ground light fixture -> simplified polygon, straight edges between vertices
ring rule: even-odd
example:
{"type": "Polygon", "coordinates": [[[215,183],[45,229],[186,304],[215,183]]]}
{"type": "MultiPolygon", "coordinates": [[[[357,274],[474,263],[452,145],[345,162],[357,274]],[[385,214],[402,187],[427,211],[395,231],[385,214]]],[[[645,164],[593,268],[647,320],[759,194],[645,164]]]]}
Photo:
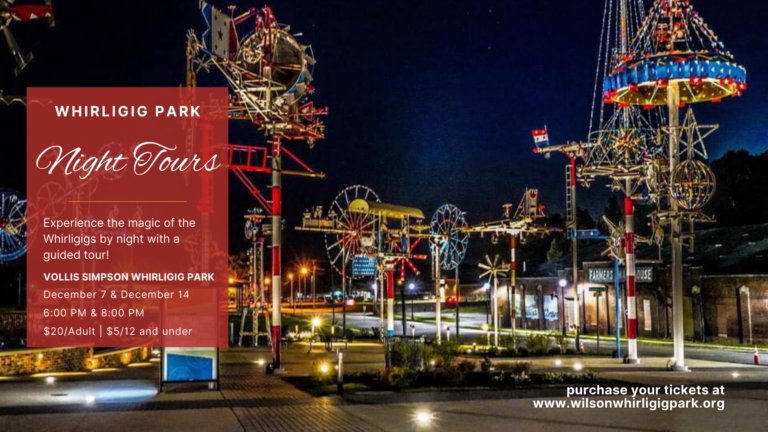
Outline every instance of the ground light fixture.
{"type": "Polygon", "coordinates": [[[96,399],[95,398],[93,395],[89,395],[85,397],[85,402],[87,405],[91,405],[94,404],[96,399]]]}
{"type": "Polygon", "coordinates": [[[556,359],[555,362],[555,366],[559,367],[562,366],[562,360],[558,359],[556,359]]]}
{"type": "Polygon", "coordinates": [[[50,376],[45,378],[45,382],[48,384],[54,384],[55,382],[55,378],[52,376],[50,376]]]}
{"type": "Polygon", "coordinates": [[[574,371],[581,371],[583,367],[582,364],[577,362],[573,366],[574,371]]]}
{"type": "Polygon", "coordinates": [[[320,366],[320,372],[324,374],[326,374],[329,372],[330,368],[328,364],[326,363],[322,363],[320,366]]]}
{"type": "Polygon", "coordinates": [[[265,360],[263,358],[259,358],[256,362],[258,366],[262,367],[263,366],[265,365],[265,360]]]}
{"type": "Polygon", "coordinates": [[[734,379],[738,378],[741,375],[738,372],[734,371],[735,372],[731,372],[733,373],[731,374],[734,379]]]}
{"type": "Polygon", "coordinates": [[[432,424],[435,416],[432,412],[425,410],[418,410],[414,415],[414,420],[418,426],[428,426],[432,424]]]}

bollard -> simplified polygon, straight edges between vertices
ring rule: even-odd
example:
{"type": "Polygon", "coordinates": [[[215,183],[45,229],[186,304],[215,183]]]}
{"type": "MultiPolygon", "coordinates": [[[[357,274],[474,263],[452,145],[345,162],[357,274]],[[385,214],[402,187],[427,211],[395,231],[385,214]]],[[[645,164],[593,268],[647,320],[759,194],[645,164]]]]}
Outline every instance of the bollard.
{"type": "Polygon", "coordinates": [[[339,350],[337,350],[337,395],[343,396],[344,392],[343,385],[343,353],[339,350]]]}

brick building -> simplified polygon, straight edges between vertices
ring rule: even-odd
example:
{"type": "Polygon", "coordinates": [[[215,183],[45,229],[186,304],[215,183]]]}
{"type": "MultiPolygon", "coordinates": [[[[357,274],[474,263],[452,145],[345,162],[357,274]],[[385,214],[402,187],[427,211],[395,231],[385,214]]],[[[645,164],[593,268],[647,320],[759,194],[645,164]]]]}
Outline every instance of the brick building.
{"type": "MultiPolygon", "coordinates": [[[[699,341],[736,340],[748,344],[753,340],[768,340],[768,223],[750,226],[703,230],[696,234],[695,248],[686,251],[686,264],[684,268],[684,324],[686,339],[699,341]]],[[[500,302],[504,326],[509,326],[509,292],[515,296],[515,316],[517,328],[558,330],[571,325],[573,312],[572,283],[572,269],[557,265],[567,263],[567,256],[562,261],[541,266],[528,274],[518,275],[516,287],[508,289],[508,278],[500,282],[500,302]],[[561,279],[567,284],[563,290],[559,285],[561,279]]],[[[649,246],[640,250],[637,266],[637,328],[639,336],[670,337],[672,318],[669,263],[657,258],[669,258],[669,251],[649,246]]],[[[613,262],[600,257],[604,245],[598,242],[580,247],[581,264],[579,293],[581,301],[582,331],[588,334],[600,333],[606,335],[614,334],[616,326],[616,299],[613,262]]],[[[620,305],[625,305],[625,276],[623,266],[619,272],[620,277],[619,290],[620,305]]],[[[626,312],[622,306],[619,312],[619,326],[625,334],[626,312]]]]}

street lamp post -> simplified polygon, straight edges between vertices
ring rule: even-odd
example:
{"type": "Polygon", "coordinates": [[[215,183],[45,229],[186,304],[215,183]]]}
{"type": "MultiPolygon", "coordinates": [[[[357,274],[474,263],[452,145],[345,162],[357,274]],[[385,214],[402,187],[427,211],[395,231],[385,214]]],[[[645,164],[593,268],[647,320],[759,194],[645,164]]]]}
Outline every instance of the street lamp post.
{"type": "Polygon", "coordinates": [[[306,267],[301,267],[300,270],[300,275],[304,282],[303,281],[303,286],[302,291],[305,302],[306,304],[306,285],[308,272],[308,268],[306,267]]]}
{"type": "Polygon", "coordinates": [[[404,282],[402,279],[398,282],[401,286],[401,312],[402,332],[403,336],[407,336],[407,330],[406,328],[407,324],[406,320],[407,320],[406,308],[405,297],[405,287],[404,282]]]}
{"type": "Polygon", "coordinates": [[[316,307],[316,296],[315,275],[315,267],[313,262],[312,271],[312,272],[310,276],[311,286],[312,291],[313,309],[317,308],[316,307]]]}
{"type": "Polygon", "coordinates": [[[486,326],[489,322],[490,318],[489,314],[490,310],[490,284],[486,282],[485,284],[484,282],[483,288],[486,292],[486,326]]]}
{"type": "Polygon", "coordinates": [[[293,283],[294,277],[293,273],[288,273],[288,277],[290,282],[290,305],[293,306],[293,314],[295,317],[296,313],[296,303],[294,295],[294,287],[293,283]]]}
{"type": "Polygon", "coordinates": [[[562,309],[561,314],[562,333],[564,337],[567,333],[566,329],[565,316],[565,304],[564,289],[567,283],[565,279],[560,279],[558,283],[561,293],[560,291],[562,309]]]}
{"type": "Polygon", "coordinates": [[[409,284],[409,289],[411,293],[410,295],[411,299],[411,320],[415,322],[414,313],[414,298],[415,286],[414,282],[409,284]]]}

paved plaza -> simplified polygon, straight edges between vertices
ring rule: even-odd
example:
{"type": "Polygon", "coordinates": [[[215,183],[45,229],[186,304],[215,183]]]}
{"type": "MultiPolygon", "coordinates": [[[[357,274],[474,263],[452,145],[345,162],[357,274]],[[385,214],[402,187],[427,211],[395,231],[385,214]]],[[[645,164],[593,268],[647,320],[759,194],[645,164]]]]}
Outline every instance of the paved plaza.
{"type": "MultiPolygon", "coordinates": [[[[203,385],[174,385],[158,393],[158,363],[154,362],[112,371],[56,376],[55,384],[46,384],[44,377],[0,380],[0,423],[3,431],[55,430],[60,431],[189,431],[399,431],[416,430],[467,431],[481,424],[486,431],[509,431],[514,421],[515,430],[526,431],[570,430],[687,431],[762,430],[762,420],[743,413],[760,411],[768,400],[768,368],[702,360],[691,360],[692,373],[663,372],[665,358],[649,358],[639,367],[620,364],[609,358],[564,358],[558,365],[553,358],[531,360],[537,372],[568,370],[578,361],[586,369],[600,370],[603,377],[646,385],[691,384],[726,386],[725,411],[685,409],[648,415],[648,410],[639,409],[534,409],[533,400],[563,399],[565,391],[562,387],[515,390],[484,389],[455,391],[364,392],[350,393],[344,398],[336,396],[313,396],[297,388],[281,377],[267,375],[260,359],[269,360],[268,347],[222,349],[221,391],[209,390],[203,385]],[[432,420],[428,426],[417,421],[418,412],[430,412],[432,420]],[[88,396],[94,397],[94,404],[85,403],[88,396]]],[[[310,353],[308,345],[296,343],[285,351],[285,378],[308,375],[318,363],[333,360],[335,354],[316,344],[310,353]]],[[[361,342],[351,345],[345,353],[345,372],[372,370],[382,367],[382,348],[379,344],[361,342]]]]}

